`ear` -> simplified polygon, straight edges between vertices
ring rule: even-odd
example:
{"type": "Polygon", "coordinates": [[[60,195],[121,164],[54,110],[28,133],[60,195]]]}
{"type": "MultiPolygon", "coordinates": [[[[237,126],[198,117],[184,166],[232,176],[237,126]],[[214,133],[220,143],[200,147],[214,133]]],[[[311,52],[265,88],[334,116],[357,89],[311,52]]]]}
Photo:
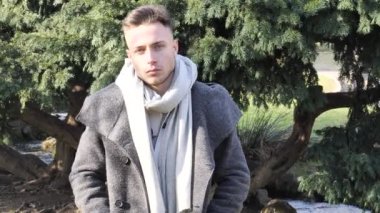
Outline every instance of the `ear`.
{"type": "Polygon", "coordinates": [[[123,27],[124,36],[124,40],[126,45],[126,51],[125,49],[128,58],[132,57],[131,56],[131,54],[129,48],[127,34],[127,29],[123,27]]]}
{"type": "Polygon", "coordinates": [[[174,39],[173,43],[173,47],[176,54],[178,53],[179,46],[178,41],[178,39],[174,39]]]}

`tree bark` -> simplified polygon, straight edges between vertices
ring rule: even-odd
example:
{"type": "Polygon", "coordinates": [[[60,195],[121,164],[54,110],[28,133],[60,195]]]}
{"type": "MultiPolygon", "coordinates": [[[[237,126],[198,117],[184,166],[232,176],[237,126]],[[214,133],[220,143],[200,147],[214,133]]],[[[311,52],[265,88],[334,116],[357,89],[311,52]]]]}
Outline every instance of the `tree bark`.
{"type": "Polygon", "coordinates": [[[291,135],[290,135],[286,141],[276,148],[268,159],[264,159],[258,167],[252,171],[252,176],[250,190],[250,194],[255,194],[258,189],[264,187],[292,167],[306,149],[309,143],[312,129],[315,119],[321,114],[326,111],[333,109],[345,107],[351,107],[355,102],[359,101],[364,104],[377,103],[380,99],[380,87],[371,89],[359,92],[348,92],[328,93],[324,94],[325,102],[322,106],[310,111],[303,109],[302,105],[297,106],[294,111],[294,123],[291,135]]]}
{"type": "Polygon", "coordinates": [[[27,180],[36,179],[54,174],[55,178],[62,181],[56,181],[58,185],[66,185],[68,175],[75,156],[75,151],[78,145],[80,137],[84,129],[83,125],[82,125],[75,120],[75,116],[79,111],[87,94],[85,86],[76,85],[72,85],[70,90],[67,92],[67,96],[69,103],[68,116],[63,121],[52,115],[41,110],[35,105],[31,103],[28,103],[19,116],[21,120],[46,133],[56,138],[57,142],[56,149],[56,155],[52,163],[49,167],[37,157],[33,155],[23,155],[4,144],[0,144],[0,167],[14,174],[19,177],[27,180]]]}
{"type": "Polygon", "coordinates": [[[75,149],[77,148],[79,139],[82,132],[83,131],[81,127],[67,124],[63,121],[59,120],[58,118],[43,111],[38,108],[32,104],[28,104],[21,114],[20,118],[27,123],[50,135],[54,137],[58,140],[61,140],[75,149]]]}
{"type": "Polygon", "coordinates": [[[23,179],[28,180],[37,179],[42,177],[46,177],[48,174],[48,169],[47,165],[36,156],[28,154],[22,154],[15,150],[4,144],[0,143],[0,168],[1,168],[23,179]]]}
{"type": "MultiPolygon", "coordinates": [[[[57,173],[53,184],[57,188],[61,188],[69,186],[68,177],[71,170],[71,167],[75,157],[75,152],[76,148],[67,143],[61,139],[57,139],[56,148],[56,155],[54,156],[54,160],[51,166],[54,167],[57,173]]],[[[67,92],[67,96],[69,104],[68,114],[65,120],[65,124],[69,126],[78,130],[75,136],[76,143],[79,143],[79,138],[82,133],[84,129],[84,126],[76,121],[75,117],[79,112],[87,95],[86,87],[78,84],[72,84],[71,89],[67,92]]]]}
{"type": "Polygon", "coordinates": [[[67,92],[67,97],[69,105],[68,114],[65,120],[63,122],[56,117],[39,109],[35,104],[28,103],[25,108],[22,112],[20,116],[21,120],[22,120],[36,128],[54,137],[58,140],[63,142],[76,150],[80,137],[84,129],[82,125],[75,120],[75,116],[77,115],[81,108],[85,98],[87,94],[86,87],[78,84],[73,84],[67,92]]]}
{"type": "Polygon", "coordinates": [[[52,163],[50,166],[53,170],[55,175],[55,177],[52,184],[55,188],[65,188],[69,187],[69,184],[68,177],[71,170],[71,166],[74,160],[75,156],[75,149],[64,143],[59,141],[57,141],[56,146],[56,154],[52,163]]]}

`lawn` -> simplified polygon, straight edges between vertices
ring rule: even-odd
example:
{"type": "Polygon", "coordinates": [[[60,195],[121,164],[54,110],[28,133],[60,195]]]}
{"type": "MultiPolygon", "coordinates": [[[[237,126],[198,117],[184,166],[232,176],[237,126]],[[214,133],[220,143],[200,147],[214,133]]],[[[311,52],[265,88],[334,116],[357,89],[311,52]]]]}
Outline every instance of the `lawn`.
{"type": "Polygon", "coordinates": [[[335,109],[327,111],[322,114],[318,117],[317,118],[314,125],[313,130],[318,130],[328,126],[341,126],[346,124],[348,120],[348,108],[337,108],[339,109],[335,109]]]}
{"type": "MultiPolygon", "coordinates": [[[[239,128],[241,128],[245,125],[250,123],[246,120],[260,120],[263,116],[267,117],[271,117],[271,120],[275,122],[274,126],[276,127],[275,129],[281,130],[290,128],[293,124],[293,108],[288,108],[284,106],[272,106],[267,109],[255,107],[256,106],[250,106],[247,111],[243,112],[243,116],[239,124],[239,128]]],[[[319,116],[317,118],[314,124],[312,136],[313,138],[318,137],[315,132],[315,130],[319,130],[329,126],[341,126],[345,125],[348,119],[347,117],[348,113],[348,108],[338,108],[340,109],[335,109],[327,111],[319,116]]]]}

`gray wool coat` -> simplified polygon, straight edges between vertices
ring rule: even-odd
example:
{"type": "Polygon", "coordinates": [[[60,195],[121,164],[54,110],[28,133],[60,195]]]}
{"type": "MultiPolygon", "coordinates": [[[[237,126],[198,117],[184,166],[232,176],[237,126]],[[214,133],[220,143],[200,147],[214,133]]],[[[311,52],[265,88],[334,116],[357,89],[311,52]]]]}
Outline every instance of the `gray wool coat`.
{"type": "MultiPolygon", "coordinates": [[[[76,205],[83,212],[134,212],[138,213],[149,212],[149,204],[147,198],[147,192],[141,167],[131,135],[124,101],[120,90],[114,83],[87,98],[77,118],[81,122],[87,126],[81,137],[74,163],[69,177],[75,198],[76,205]]],[[[236,131],[236,126],[241,114],[236,105],[222,86],[215,84],[207,84],[195,82],[192,92],[193,128],[194,149],[193,155],[192,212],[212,212],[225,213],[240,212],[248,193],[250,176],[246,161],[236,131]]]]}

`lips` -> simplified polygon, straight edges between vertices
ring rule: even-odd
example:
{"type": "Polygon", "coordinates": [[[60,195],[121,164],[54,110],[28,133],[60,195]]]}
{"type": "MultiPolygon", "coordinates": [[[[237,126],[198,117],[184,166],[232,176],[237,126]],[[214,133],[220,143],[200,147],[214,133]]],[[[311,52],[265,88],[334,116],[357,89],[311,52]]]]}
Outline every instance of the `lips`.
{"type": "Polygon", "coordinates": [[[160,71],[160,69],[156,68],[152,69],[151,69],[146,72],[149,74],[154,74],[160,71]]]}
{"type": "Polygon", "coordinates": [[[148,70],[148,72],[155,72],[160,70],[157,68],[153,69],[148,70]]]}

